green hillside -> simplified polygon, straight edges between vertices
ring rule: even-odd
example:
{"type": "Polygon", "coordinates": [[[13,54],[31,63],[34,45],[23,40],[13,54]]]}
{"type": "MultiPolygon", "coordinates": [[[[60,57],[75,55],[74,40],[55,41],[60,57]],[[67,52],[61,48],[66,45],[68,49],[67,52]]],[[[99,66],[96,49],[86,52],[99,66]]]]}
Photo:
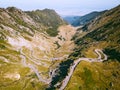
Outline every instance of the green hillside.
{"type": "Polygon", "coordinates": [[[63,20],[62,19],[54,10],[46,9],[45,9],[43,10],[29,11],[26,12],[27,14],[37,22],[47,27],[46,30],[47,33],[51,36],[56,36],[58,33],[57,28],[61,25],[68,24],[63,20]]]}
{"type": "MultiPolygon", "coordinates": [[[[69,25],[53,10],[48,9],[31,11],[23,11],[14,7],[0,8],[0,90],[120,90],[120,81],[119,83],[120,77],[120,5],[99,15],[93,14],[97,17],[90,19],[89,23],[85,21],[82,27],[78,28],[69,25]]],[[[90,14],[88,14],[86,18],[83,19],[88,19],[90,14]]]]}
{"type": "Polygon", "coordinates": [[[119,84],[120,76],[120,58],[120,36],[120,6],[118,6],[106,12],[102,15],[100,16],[92,22],[84,26],[78,30],[78,32],[82,30],[84,34],[83,38],[81,35],[82,35],[81,33],[77,33],[74,37],[73,39],[74,39],[77,46],[74,50],[76,51],[70,55],[73,58],[86,57],[93,58],[97,57],[94,51],[97,48],[101,49],[108,57],[108,60],[103,62],[104,63],[91,63],[84,61],[80,62],[79,64],[76,68],[68,85],[65,90],[119,90],[120,88],[119,89],[120,82],[119,84]]]}

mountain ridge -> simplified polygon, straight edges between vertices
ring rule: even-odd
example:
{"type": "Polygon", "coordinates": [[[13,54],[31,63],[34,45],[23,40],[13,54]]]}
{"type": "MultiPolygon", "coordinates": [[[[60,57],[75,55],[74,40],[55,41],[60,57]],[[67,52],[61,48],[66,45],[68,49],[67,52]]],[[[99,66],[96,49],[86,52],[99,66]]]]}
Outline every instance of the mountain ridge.
{"type": "Polygon", "coordinates": [[[56,29],[61,25],[67,24],[54,10],[48,9],[44,9],[42,10],[28,11],[25,12],[32,18],[39,23],[43,24],[44,26],[48,27],[46,30],[47,33],[52,36],[56,36],[58,33],[58,31],[56,29]]]}
{"type": "Polygon", "coordinates": [[[100,16],[96,18],[91,22],[78,29],[73,39],[75,42],[76,46],[74,49],[74,53],[73,51],[65,61],[60,63],[58,68],[56,70],[57,74],[53,77],[53,81],[50,84],[47,90],[55,89],[66,88],[64,89],[67,90],[92,90],[96,89],[101,90],[105,90],[114,89],[119,90],[119,87],[120,83],[118,83],[120,78],[119,76],[120,74],[120,62],[119,58],[120,56],[120,47],[119,43],[120,35],[120,16],[119,18],[120,12],[120,6],[118,6],[114,8],[105,12],[105,13],[100,16]],[[101,52],[102,53],[98,55],[94,52],[97,50],[95,49],[100,50],[99,53],[101,52]],[[107,60],[103,61],[104,62],[99,62],[100,59],[103,58],[102,59],[106,58],[107,56],[107,60]],[[97,56],[99,58],[99,55],[101,55],[101,58],[99,59],[97,60],[97,56]],[[82,60],[76,64],[77,60],[82,60]],[[92,62],[93,58],[97,61],[92,62]],[[86,58],[91,61],[85,61],[86,58]],[[71,77],[68,75],[72,74],[70,73],[73,72],[71,77]],[[72,67],[73,69],[75,68],[74,72],[72,71],[72,67]],[[64,85],[68,85],[65,87],[64,86],[64,85]],[[76,67],[73,65],[77,65],[76,67]]]}
{"type": "Polygon", "coordinates": [[[72,25],[76,27],[79,26],[84,26],[84,25],[89,23],[97,17],[105,13],[107,10],[103,10],[105,11],[101,11],[97,12],[99,11],[94,11],[90,13],[86,14],[82,16],[74,16],[68,17],[70,16],[63,17],[64,19],[65,20],[72,25]]]}
{"type": "MultiPolygon", "coordinates": [[[[43,11],[49,13],[50,13],[54,16],[56,16],[58,20],[57,21],[54,17],[54,22],[52,27],[55,28],[52,32],[56,32],[55,35],[51,36],[49,34],[46,30],[51,27],[44,24],[47,24],[43,22],[41,23],[40,23],[35,20],[25,12],[21,10],[14,7],[9,7],[5,9],[4,8],[0,8],[0,74],[0,89],[5,90],[13,89],[18,90],[24,89],[28,90],[41,89],[45,89],[50,81],[51,81],[51,73],[53,73],[55,68],[58,64],[60,62],[66,58],[68,57],[69,53],[71,53],[74,46],[74,44],[71,40],[72,37],[75,32],[75,30],[72,26],[64,24],[64,22],[54,11],[48,10],[48,9],[43,11]],[[65,33],[60,29],[64,29],[66,31],[65,34],[69,34],[67,35],[62,35],[62,33],[65,33]],[[57,26],[53,26],[57,23],[58,23],[57,26]],[[36,85],[34,87],[33,83],[34,84],[36,85]],[[66,46],[69,45],[69,47],[66,46]],[[71,34],[69,33],[72,32],[71,34]],[[60,60],[59,62],[57,61],[60,60]]],[[[49,17],[48,23],[52,23],[53,18],[48,14],[45,15],[49,17]]],[[[41,18],[47,21],[46,17],[41,18]]]]}
{"type": "Polygon", "coordinates": [[[119,18],[120,12],[120,5],[116,7],[107,11],[103,14],[97,18],[95,18],[92,22],[87,24],[81,28],[79,28],[75,36],[74,35],[74,40],[77,46],[74,50],[76,51],[71,54],[71,58],[75,58],[74,59],[82,57],[96,58],[96,54],[94,54],[95,49],[98,48],[100,49],[107,55],[108,59],[102,63],[91,63],[83,61],[84,62],[79,63],[75,70],[71,79],[68,84],[68,85],[65,89],[65,90],[74,89],[78,90],[79,88],[82,90],[86,89],[87,90],[91,90],[96,89],[100,90],[109,89],[114,89],[119,90],[119,87],[120,83],[118,83],[120,72],[117,72],[120,70],[119,65],[120,67],[120,58],[119,60],[120,54],[120,47],[119,42],[120,36],[119,38],[120,32],[120,16],[119,18]],[[75,83],[75,86],[72,86],[73,83],[75,83]],[[84,35],[82,35],[83,32],[84,35]],[[82,30],[82,33],[81,32],[82,30]],[[117,76],[114,76],[115,75],[117,76]]]}
{"type": "Polygon", "coordinates": [[[120,70],[120,28],[120,5],[105,12],[99,16],[95,18],[76,30],[76,28],[68,24],[53,10],[46,9],[42,10],[38,10],[27,12],[21,10],[14,7],[10,7],[6,9],[0,7],[0,78],[0,89],[5,90],[22,90],[53,90],[61,89],[70,90],[94,90],[92,89],[101,90],[119,90],[120,70]]]}

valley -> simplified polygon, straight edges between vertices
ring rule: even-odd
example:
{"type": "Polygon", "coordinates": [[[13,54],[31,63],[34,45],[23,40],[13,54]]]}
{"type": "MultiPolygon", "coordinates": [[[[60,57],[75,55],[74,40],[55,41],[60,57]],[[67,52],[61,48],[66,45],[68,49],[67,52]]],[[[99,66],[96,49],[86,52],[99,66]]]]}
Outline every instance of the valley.
{"type": "Polygon", "coordinates": [[[94,12],[81,17],[81,21],[78,17],[74,19],[78,19],[76,23],[77,27],[70,25],[63,19],[53,10],[49,9],[29,11],[23,11],[17,8],[13,7],[4,8],[0,8],[0,90],[119,90],[120,70],[120,16],[119,18],[120,12],[120,5],[112,9],[100,12],[94,12]]]}

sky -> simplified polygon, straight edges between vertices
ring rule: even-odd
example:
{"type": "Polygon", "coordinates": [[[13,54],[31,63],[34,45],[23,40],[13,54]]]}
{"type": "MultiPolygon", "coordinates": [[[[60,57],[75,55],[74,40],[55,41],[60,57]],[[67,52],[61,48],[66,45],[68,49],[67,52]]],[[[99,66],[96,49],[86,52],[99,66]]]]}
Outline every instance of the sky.
{"type": "Polygon", "coordinates": [[[100,11],[104,10],[108,9],[107,10],[112,8],[120,4],[120,0],[0,0],[0,7],[2,8],[6,8],[12,6],[16,7],[25,11],[26,11],[30,10],[29,11],[38,9],[42,10],[41,9],[49,8],[47,9],[54,9],[58,14],[63,15],[77,15],[81,16],[85,14],[89,13],[93,11],[100,11]]]}

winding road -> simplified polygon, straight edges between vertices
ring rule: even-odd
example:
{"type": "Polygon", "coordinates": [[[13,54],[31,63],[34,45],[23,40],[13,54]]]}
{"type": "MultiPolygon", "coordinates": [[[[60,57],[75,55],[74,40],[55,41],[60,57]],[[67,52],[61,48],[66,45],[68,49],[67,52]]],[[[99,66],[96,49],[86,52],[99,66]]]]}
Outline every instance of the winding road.
{"type": "MultiPolygon", "coordinates": [[[[65,77],[65,78],[61,83],[61,88],[60,86],[59,90],[64,90],[68,83],[75,69],[80,62],[81,61],[96,62],[104,62],[102,61],[107,60],[107,56],[103,53],[103,51],[99,49],[95,49],[95,51],[94,51],[98,56],[98,58],[80,58],[74,61],[75,62],[71,65],[73,66],[70,66],[70,70],[68,74],[69,75],[65,77]],[[102,55],[104,57],[102,60],[102,55]]],[[[27,57],[26,56],[22,51],[22,47],[20,50],[20,52],[22,60],[22,64],[27,67],[28,67],[32,70],[34,71],[37,76],[39,80],[39,81],[43,82],[47,84],[51,84],[50,83],[52,79],[52,76],[54,76],[55,72],[54,71],[56,70],[51,71],[53,72],[50,71],[52,70],[48,71],[51,72],[51,74],[50,73],[51,77],[48,79],[43,79],[41,75],[40,76],[38,69],[37,71],[37,67],[36,69],[35,66],[31,64],[27,64],[26,62],[26,58],[29,58],[27,57]]],[[[58,58],[53,58],[53,60],[58,60],[58,58]]],[[[60,83],[59,81],[56,85],[56,86],[60,84],[60,83]]],[[[36,63],[33,59],[32,62],[33,60],[36,64],[37,62],[36,63]]],[[[35,59],[37,59],[36,57],[35,59]]]]}
{"type": "Polygon", "coordinates": [[[98,58],[96,59],[103,61],[107,60],[107,55],[104,54],[102,50],[99,49],[95,49],[95,51],[98,56],[98,58]],[[101,54],[103,54],[104,58],[105,59],[102,59],[102,55],[101,54]],[[101,52],[102,53],[100,53],[100,52],[101,52]]]}
{"type": "Polygon", "coordinates": [[[39,81],[43,82],[47,84],[49,84],[51,80],[51,78],[47,79],[43,79],[41,75],[40,77],[39,70],[38,72],[37,68],[34,68],[36,67],[31,64],[27,64],[26,62],[26,58],[27,58],[25,54],[22,52],[22,47],[20,50],[20,54],[22,55],[20,55],[22,59],[22,64],[27,67],[28,67],[32,70],[34,71],[37,76],[39,80],[39,81]]]}
{"type": "Polygon", "coordinates": [[[95,51],[98,56],[99,57],[94,59],[92,58],[80,58],[74,61],[73,65],[70,67],[70,72],[69,72],[67,77],[66,75],[66,77],[62,82],[62,84],[60,88],[58,89],[60,90],[64,90],[68,83],[75,69],[81,60],[82,61],[95,62],[104,62],[102,61],[107,60],[107,56],[103,53],[103,51],[99,49],[95,49],[95,51]],[[101,58],[101,54],[105,55],[104,56],[104,59],[101,58]],[[100,52],[101,52],[101,53],[100,54],[100,52]]]}

